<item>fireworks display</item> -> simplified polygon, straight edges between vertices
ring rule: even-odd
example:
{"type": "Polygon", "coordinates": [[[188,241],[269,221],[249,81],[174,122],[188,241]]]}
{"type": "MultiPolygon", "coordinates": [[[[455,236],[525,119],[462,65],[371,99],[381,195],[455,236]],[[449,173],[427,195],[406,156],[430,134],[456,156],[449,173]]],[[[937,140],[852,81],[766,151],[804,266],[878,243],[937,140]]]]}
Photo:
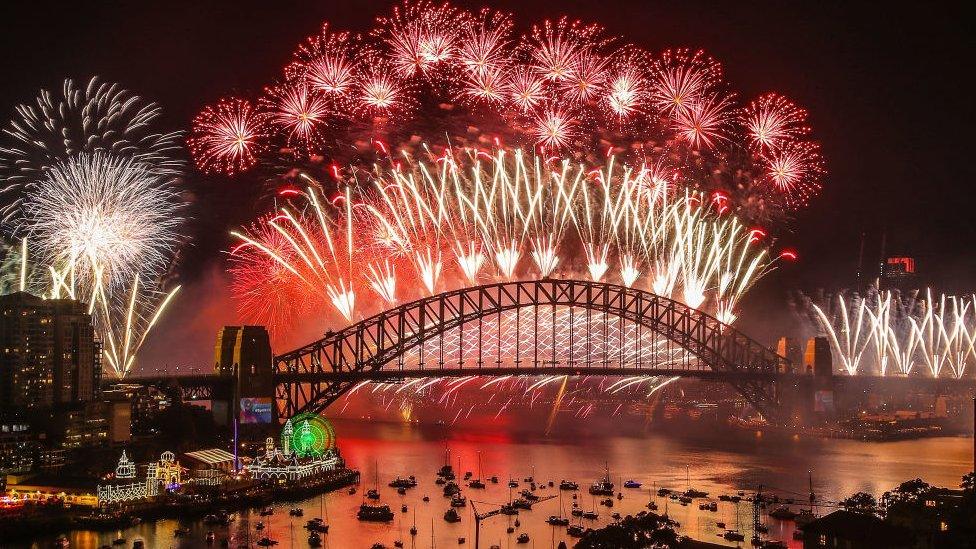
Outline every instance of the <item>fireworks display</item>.
{"type": "Polygon", "coordinates": [[[22,243],[22,251],[14,257],[20,262],[18,291],[30,291],[46,298],[70,298],[86,302],[103,343],[103,354],[113,374],[121,378],[131,370],[140,347],[179,287],[165,292],[161,283],[181,242],[182,201],[177,184],[182,168],[179,133],[153,133],[152,124],[160,115],[159,106],[146,102],[116,84],[103,83],[94,77],[83,90],[67,79],[60,96],[43,90],[34,105],[22,105],[4,133],[4,143],[0,150],[0,169],[5,199],[3,213],[12,235],[22,243]]]}
{"type": "Polygon", "coordinates": [[[873,288],[864,295],[845,292],[816,301],[805,297],[801,301],[799,312],[808,325],[813,325],[815,334],[826,336],[830,342],[836,369],[849,375],[921,375],[935,377],[949,376],[961,379],[976,361],[976,296],[961,296],[933,295],[932,291],[903,293],[892,291],[878,291],[873,288]]]}
{"type": "Polygon", "coordinates": [[[541,22],[519,35],[512,15],[486,9],[474,14],[442,3],[406,2],[378,20],[374,29],[362,35],[336,31],[326,24],[321,32],[302,43],[278,80],[253,101],[229,97],[203,110],[194,123],[190,143],[197,166],[205,172],[238,173],[253,168],[256,157],[264,155],[278,176],[300,165],[318,178],[328,172],[333,161],[343,165],[370,158],[375,140],[387,142],[394,151],[417,146],[417,135],[471,148],[496,149],[500,145],[539,149],[540,154],[569,158],[595,165],[603,162],[607,149],[632,165],[656,165],[673,174],[673,182],[706,193],[723,192],[739,215],[751,221],[780,220],[788,211],[803,207],[821,186],[823,163],[802,109],[779,94],[766,94],[742,107],[723,77],[721,65],[701,50],[674,49],[655,54],[608,36],[600,26],[564,19],[541,22]]]}
{"type": "Polygon", "coordinates": [[[331,194],[309,177],[305,191],[287,189],[278,197],[284,204],[277,213],[233,234],[241,243],[232,250],[234,286],[242,317],[286,333],[311,312],[332,309],[347,323],[358,314],[457,287],[490,281],[559,276],[605,280],[646,289],[710,311],[726,324],[735,321],[738,302],[756,280],[773,268],[778,256],[769,254],[763,231],[746,227],[724,207],[724,199],[679,191],[647,169],[635,170],[610,160],[603,169],[591,170],[570,161],[524,155],[520,150],[501,150],[494,156],[469,152],[466,157],[456,157],[450,149],[426,162],[402,157],[389,168],[354,175],[358,186],[345,181],[331,194]],[[372,292],[366,309],[357,309],[357,294],[372,292]]]}
{"type": "Polygon", "coordinates": [[[138,161],[151,170],[170,175],[180,173],[182,163],[174,155],[180,148],[181,133],[156,133],[151,128],[162,111],[156,103],[147,102],[116,84],[100,82],[96,76],[82,90],[71,79],[65,80],[60,95],[43,89],[33,104],[24,104],[17,107],[17,115],[3,131],[4,142],[0,147],[0,163],[5,201],[2,211],[5,220],[10,220],[17,212],[24,199],[25,188],[42,176],[47,168],[81,153],[103,152],[138,161]]]}

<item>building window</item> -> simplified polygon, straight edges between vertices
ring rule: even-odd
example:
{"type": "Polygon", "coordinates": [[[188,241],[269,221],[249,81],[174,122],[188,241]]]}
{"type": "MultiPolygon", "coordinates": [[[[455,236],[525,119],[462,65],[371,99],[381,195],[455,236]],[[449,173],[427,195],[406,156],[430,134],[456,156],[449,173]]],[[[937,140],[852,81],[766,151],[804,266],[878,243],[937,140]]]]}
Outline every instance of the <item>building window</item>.
{"type": "Polygon", "coordinates": [[[926,500],[925,505],[928,507],[934,507],[936,506],[936,502],[933,500],[926,500]]]}
{"type": "Polygon", "coordinates": [[[822,548],[827,546],[827,537],[824,533],[819,536],[819,544],[822,548]]]}
{"type": "Polygon", "coordinates": [[[940,531],[944,532],[948,531],[949,528],[947,523],[944,521],[940,521],[940,531]]]}

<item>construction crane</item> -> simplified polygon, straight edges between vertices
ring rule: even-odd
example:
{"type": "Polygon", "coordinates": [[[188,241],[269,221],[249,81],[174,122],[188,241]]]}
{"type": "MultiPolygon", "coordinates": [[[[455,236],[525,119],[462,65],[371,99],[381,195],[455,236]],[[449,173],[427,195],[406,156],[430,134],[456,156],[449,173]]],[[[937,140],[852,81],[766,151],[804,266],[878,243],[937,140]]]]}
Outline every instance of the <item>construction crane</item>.
{"type": "MultiPolygon", "coordinates": [[[[504,506],[495,503],[470,500],[469,499],[475,519],[475,540],[474,549],[479,549],[480,539],[480,525],[482,520],[501,514],[504,506]],[[489,505],[497,507],[496,509],[483,513],[479,513],[475,504],[489,505]]],[[[531,503],[533,505],[556,498],[558,496],[545,496],[531,503]]]]}

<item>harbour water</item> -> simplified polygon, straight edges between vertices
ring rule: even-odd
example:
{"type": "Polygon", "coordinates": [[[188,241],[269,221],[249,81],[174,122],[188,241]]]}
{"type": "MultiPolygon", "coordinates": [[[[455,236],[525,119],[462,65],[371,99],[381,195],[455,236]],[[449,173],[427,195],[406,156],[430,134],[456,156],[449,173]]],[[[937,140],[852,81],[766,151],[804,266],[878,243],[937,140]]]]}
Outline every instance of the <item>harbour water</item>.
{"type": "MultiPolygon", "coordinates": [[[[395,540],[403,540],[405,548],[458,547],[460,536],[465,538],[464,548],[474,546],[474,521],[471,505],[459,509],[462,521],[451,525],[442,519],[450,501],[433,481],[449,450],[452,467],[479,477],[479,452],[486,489],[464,488],[463,494],[483,513],[510,499],[509,478],[521,482],[514,495],[528,484],[522,481],[532,474],[538,484],[552,480],[556,486],[538,489],[538,496],[559,495],[559,480],[568,479],[580,484],[576,501],[568,491],[512,518],[500,514],[482,521],[481,546],[553,548],[562,540],[573,546],[565,527],[552,527],[544,521],[551,515],[569,515],[574,500],[583,510],[597,510],[599,520],[581,520],[584,527],[599,527],[613,520],[610,513],[635,514],[653,500],[681,525],[678,533],[722,544],[718,522],[740,530],[748,541],[752,533],[752,505],[744,500],[738,504],[719,502],[717,513],[698,509],[699,499],[686,506],[650,493],[662,487],[685,491],[689,486],[709,493],[709,500],[740,491],[753,492],[762,483],[763,490],[806,506],[810,471],[821,515],[835,508],[829,505],[858,490],[878,495],[905,480],[919,477],[932,484],[955,487],[973,464],[973,439],[948,437],[882,443],[773,436],[721,428],[678,429],[634,435],[597,434],[590,430],[552,437],[512,430],[503,426],[454,427],[341,420],[335,423],[342,452],[350,466],[362,470],[362,484],[354,495],[341,491],[303,501],[278,503],[272,516],[259,516],[258,509],[237,513],[235,521],[227,528],[208,526],[199,521],[162,520],[115,532],[69,532],[71,548],[97,548],[122,536],[129,548],[135,539],[144,539],[147,548],[204,548],[207,531],[215,531],[216,548],[225,537],[232,548],[255,543],[265,535],[278,541],[277,547],[309,547],[304,522],[325,512],[330,528],[322,546],[337,549],[369,548],[378,541],[391,548],[395,540]],[[381,502],[389,504],[397,516],[390,524],[358,522],[355,515],[366,491],[378,479],[381,502]],[[623,496],[610,510],[585,491],[589,484],[603,476],[606,467],[623,496]],[[419,485],[400,495],[386,484],[396,476],[416,475],[419,485]],[[630,479],[643,483],[641,489],[626,489],[621,484],[630,479]],[[531,538],[527,545],[516,545],[516,536],[525,531],[531,538]],[[288,516],[294,506],[305,510],[302,518],[288,516]],[[190,529],[187,535],[175,538],[174,531],[181,527],[190,529]],[[419,534],[412,538],[408,530],[415,522],[419,534]],[[521,525],[507,533],[517,517],[521,525]],[[497,475],[497,485],[486,480],[497,475]],[[260,520],[265,528],[255,529],[260,520]]],[[[787,540],[793,548],[792,523],[764,517],[771,539],[787,540]]],[[[32,546],[48,547],[58,533],[52,533],[32,546]]]]}

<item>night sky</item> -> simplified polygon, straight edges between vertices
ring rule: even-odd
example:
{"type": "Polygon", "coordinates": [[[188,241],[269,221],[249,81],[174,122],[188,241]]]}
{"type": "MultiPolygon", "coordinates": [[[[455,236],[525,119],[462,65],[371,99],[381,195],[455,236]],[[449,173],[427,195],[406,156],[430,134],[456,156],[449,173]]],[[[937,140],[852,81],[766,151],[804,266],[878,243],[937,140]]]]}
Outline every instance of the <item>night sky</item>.
{"type": "MultiPolygon", "coordinates": [[[[793,221],[779,243],[796,248],[802,260],[771,275],[746,299],[746,330],[768,339],[768,320],[779,314],[787,289],[851,286],[862,233],[866,234],[865,263],[876,264],[882,235],[886,233],[887,253],[916,256],[923,283],[945,291],[969,292],[976,288],[976,233],[971,185],[976,184],[971,136],[974,112],[968,74],[974,51],[961,3],[932,7],[875,3],[853,6],[846,3],[656,2],[639,1],[557,2],[495,0],[489,5],[512,12],[520,26],[564,14],[604,25],[609,33],[654,51],[677,46],[702,47],[724,65],[727,80],[748,99],[767,91],[781,92],[809,110],[815,138],[820,139],[829,172],[821,195],[793,221]]],[[[277,75],[298,43],[318,30],[326,19],[337,29],[364,30],[393,3],[316,1],[138,2],[3,2],[1,6],[0,108],[9,116],[19,102],[32,101],[38,88],[58,89],[66,76],[85,82],[91,75],[101,75],[161,104],[165,111],[160,130],[186,129],[192,116],[207,103],[236,90],[252,95],[277,75]]],[[[228,248],[227,230],[253,218],[253,193],[244,181],[209,180],[192,172],[186,181],[195,198],[189,232],[193,246],[181,257],[177,275],[188,288],[147,348],[144,363],[209,362],[216,326],[236,322],[223,288],[221,251],[228,248]]],[[[456,2],[459,6],[478,8],[489,2],[456,2]]]]}

